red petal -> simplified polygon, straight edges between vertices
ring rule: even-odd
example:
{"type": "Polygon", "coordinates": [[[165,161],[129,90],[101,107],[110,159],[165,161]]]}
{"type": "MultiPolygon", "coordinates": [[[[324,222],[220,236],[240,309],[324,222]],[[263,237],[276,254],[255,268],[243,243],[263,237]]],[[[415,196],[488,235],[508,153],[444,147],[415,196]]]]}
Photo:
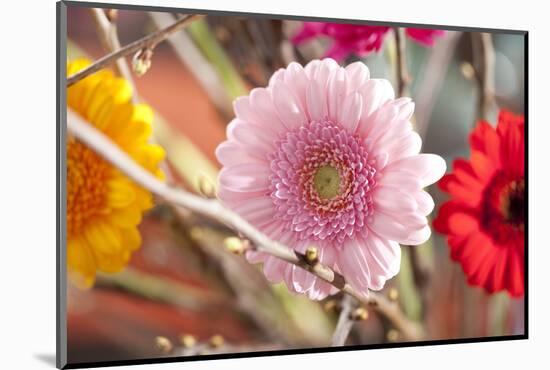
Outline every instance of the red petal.
{"type": "Polygon", "coordinates": [[[470,144],[472,149],[480,151],[487,155],[498,167],[500,164],[500,139],[495,129],[488,123],[484,121],[480,121],[477,125],[472,132],[470,136],[470,144]]]}
{"type": "Polygon", "coordinates": [[[454,200],[443,203],[440,207],[438,213],[436,217],[433,222],[434,229],[439,232],[445,234],[450,234],[449,223],[449,217],[458,212],[473,212],[473,211],[460,202],[454,200]]]}
{"type": "Polygon", "coordinates": [[[468,279],[468,284],[484,287],[487,285],[487,280],[489,276],[492,272],[494,268],[494,261],[495,249],[488,247],[490,248],[485,248],[486,253],[485,255],[481,254],[479,263],[476,267],[469,270],[468,279]]]}
{"type": "Polygon", "coordinates": [[[477,219],[468,214],[460,212],[456,212],[449,216],[448,223],[449,232],[456,235],[469,235],[479,230],[479,223],[477,219]]]}
{"type": "Polygon", "coordinates": [[[505,163],[514,175],[519,176],[524,176],[524,132],[525,128],[524,121],[524,117],[520,115],[515,115],[507,111],[502,110],[499,115],[499,119],[497,128],[497,132],[501,139],[501,143],[500,154],[502,163],[505,163]]]}
{"type": "Polygon", "coordinates": [[[508,274],[507,279],[507,286],[508,290],[511,295],[516,297],[524,295],[524,260],[517,249],[513,246],[513,250],[509,252],[508,262],[507,269],[508,274]]]}
{"type": "Polygon", "coordinates": [[[494,163],[483,153],[479,151],[474,150],[471,154],[471,159],[470,163],[476,176],[485,183],[489,181],[497,168],[495,163],[494,163]]]}
{"type": "Polygon", "coordinates": [[[448,186],[450,182],[456,181],[454,174],[448,174],[446,175],[445,175],[439,180],[438,185],[441,190],[447,192],[449,192],[448,186]]]}
{"type": "Polygon", "coordinates": [[[482,182],[480,180],[475,174],[471,164],[467,161],[463,159],[458,159],[453,162],[454,172],[456,179],[468,189],[474,192],[482,192],[485,184],[482,182]]]}
{"type": "Polygon", "coordinates": [[[491,240],[482,232],[479,231],[469,237],[467,247],[461,257],[461,263],[462,263],[464,272],[471,278],[483,264],[490,261],[494,257],[495,249],[491,240]]]}

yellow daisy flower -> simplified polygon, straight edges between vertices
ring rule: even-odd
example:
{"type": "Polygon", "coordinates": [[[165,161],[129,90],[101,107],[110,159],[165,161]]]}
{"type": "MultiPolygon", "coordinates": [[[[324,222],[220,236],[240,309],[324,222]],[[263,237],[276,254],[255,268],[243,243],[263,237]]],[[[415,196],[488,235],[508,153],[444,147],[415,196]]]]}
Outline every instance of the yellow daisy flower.
{"type": "MultiPolygon", "coordinates": [[[[140,187],[86,146],[70,136],[67,141],[67,257],[69,278],[79,287],[90,287],[94,284],[96,271],[100,271],[113,273],[122,270],[127,264],[133,251],[139,248],[142,241],[137,227],[144,211],[152,207],[152,196],[150,192],[140,187]]],[[[103,70],[85,78],[67,89],[67,106],[105,134],[136,161],[159,178],[163,177],[158,165],[164,159],[164,152],[162,148],[149,142],[152,131],[152,109],[144,104],[133,104],[131,100],[132,88],[126,80],[114,76],[111,71],[103,70]]],[[[68,63],[67,75],[71,75],[91,64],[88,60],[80,59],[68,63]]]]}

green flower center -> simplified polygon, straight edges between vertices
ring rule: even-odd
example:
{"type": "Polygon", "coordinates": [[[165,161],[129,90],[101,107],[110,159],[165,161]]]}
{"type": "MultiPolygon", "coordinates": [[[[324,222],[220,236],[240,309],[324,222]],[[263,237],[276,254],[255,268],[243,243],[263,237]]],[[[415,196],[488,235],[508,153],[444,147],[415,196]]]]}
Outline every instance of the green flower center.
{"type": "Polygon", "coordinates": [[[327,199],[331,199],[339,194],[340,186],[340,176],[338,171],[333,167],[329,165],[325,165],[318,168],[313,178],[314,186],[320,198],[327,199]]]}

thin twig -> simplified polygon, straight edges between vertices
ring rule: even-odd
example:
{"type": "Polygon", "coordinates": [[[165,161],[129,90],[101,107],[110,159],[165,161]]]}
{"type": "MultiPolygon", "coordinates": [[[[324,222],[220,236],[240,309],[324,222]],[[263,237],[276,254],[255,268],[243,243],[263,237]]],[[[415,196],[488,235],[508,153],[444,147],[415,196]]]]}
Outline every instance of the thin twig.
{"type": "Polygon", "coordinates": [[[354,322],[351,317],[351,313],[353,309],[354,299],[350,295],[346,295],[342,298],[341,305],[341,309],[339,317],[336,328],[333,334],[331,344],[333,346],[343,346],[353,326],[354,322]]]}
{"type": "Polygon", "coordinates": [[[495,54],[491,33],[480,33],[474,32],[470,34],[472,38],[473,59],[476,79],[478,83],[479,89],[478,114],[479,119],[490,119],[496,105],[495,96],[495,74],[494,70],[495,66],[495,54]]]}
{"type": "Polygon", "coordinates": [[[307,270],[311,273],[357,299],[362,304],[371,306],[387,318],[403,335],[407,340],[420,340],[423,336],[423,331],[418,324],[407,319],[395,303],[390,301],[382,295],[372,292],[367,297],[356,290],[345,281],[344,277],[330,268],[318,262],[308,263],[304,255],[293,250],[271,239],[256,229],[236,213],[226,208],[216,199],[205,199],[182,190],[170,186],[160,181],[134,161],[105,135],[86,122],[72,110],[68,109],[67,114],[67,125],[70,133],[124,173],[138,184],[170,203],[190,210],[216,220],[237,231],[252,242],[257,249],[307,270]]]}
{"type": "MultiPolygon", "coordinates": [[[[116,51],[121,48],[116,25],[115,20],[110,20],[107,16],[104,9],[96,8],[90,9],[94,20],[96,24],[97,33],[106,52],[111,53],[116,51]]],[[[130,68],[125,58],[118,58],[115,64],[117,73],[122,77],[129,82],[133,89],[132,101],[137,104],[138,96],[135,88],[135,84],[132,76],[130,68]]]]}
{"type": "Polygon", "coordinates": [[[410,76],[408,71],[406,55],[406,40],[403,28],[398,27],[393,30],[394,31],[396,51],[397,80],[398,88],[398,94],[400,97],[405,95],[409,84],[410,84],[410,76]]]}
{"type": "Polygon", "coordinates": [[[161,42],[177,31],[182,29],[195,20],[204,16],[200,15],[186,15],[181,18],[166,28],[159,30],[133,42],[117,50],[102,57],[86,68],[67,78],[67,86],[70,86],[91,74],[104,68],[120,58],[127,56],[141,50],[153,50],[157,44],[161,42]]]}
{"type": "Polygon", "coordinates": [[[412,273],[413,277],[413,281],[415,285],[419,295],[421,306],[421,314],[424,319],[427,314],[428,305],[429,299],[429,284],[430,286],[432,272],[430,268],[421,257],[417,246],[410,246],[409,250],[409,254],[412,273]]]}

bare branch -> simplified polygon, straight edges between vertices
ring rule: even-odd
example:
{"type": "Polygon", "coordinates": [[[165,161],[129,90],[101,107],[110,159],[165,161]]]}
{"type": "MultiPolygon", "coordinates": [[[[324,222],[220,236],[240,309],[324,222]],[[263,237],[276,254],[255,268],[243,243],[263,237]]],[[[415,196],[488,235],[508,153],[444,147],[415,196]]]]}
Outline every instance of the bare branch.
{"type": "Polygon", "coordinates": [[[495,66],[495,54],[491,33],[483,33],[471,32],[472,39],[473,57],[474,66],[476,73],[476,79],[478,83],[479,90],[478,113],[479,119],[489,119],[496,106],[495,95],[495,74],[494,70],[495,66]]]}
{"type": "Polygon", "coordinates": [[[417,246],[410,246],[409,251],[410,261],[413,278],[413,280],[419,295],[421,306],[421,314],[423,318],[426,317],[429,299],[429,287],[431,280],[432,271],[428,265],[422,259],[417,246]]]}
{"type": "Polygon", "coordinates": [[[271,239],[256,229],[236,213],[226,208],[218,201],[214,199],[205,199],[169,185],[160,181],[134,161],[105,135],[86,122],[74,112],[68,109],[67,114],[67,124],[69,132],[112,164],[141,186],[149,190],[169,203],[182,207],[216,220],[237,231],[250,240],[257,249],[307,270],[311,273],[357,299],[361,303],[372,307],[386,317],[403,335],[407,340],[420,340],[423,336],[423,330],[418,324],[407,319],[396,304],[382,295],[372,292],[366,296],[365,292],[358,292],[345,281],[344,277],[330,268],[318,262],[308,263],[305,256],[271,239]]]}
{"type": "Polygon", "coordinates": [[[104,68],[120,58],[137,52],[141,50],[153,50],[157,44],[161,42],[177,31],[182,29],[195,20],[204,16],[200,15],[186,15],[181,18],[166,28],[159,30],[133,42],[117,50],[102,57],[87,67],[71,76],[68,77],[67,82],[67,86],[70,86],[91,74],[104,68]]]}
{"type": "MultiPolygon", "coordinates": [[[[116,24],[114,19],[110,20],[107,15],[104,9],[96,8],[91,8],[91,12],[96,25],[97,33],[106,52],[111,53],[120,49],[121,47],[118,35],[116,24]]],[[[127,62],[123,57],[116,60],[116,67],[117,73],[130,83],[133,88],[132,102],[137,103],[137,94],[130,68],[127,62]]]]}
{"type": "Polygon", "coordinates": [[[406,53],[406,40],[403,28],[398,27],[393,30],[394,31],[396,50],[396,55],[397,63],[396,61],[397,70],[398,96],[400,97],[404,96],[409,85],[411,80],[408,70],[407,64],[406,53]]]}
{"type": "Polygon", "coordinates": [[[350,318],[353,307],[353,299],[350,295],[346,295],[342,298],[341,305],[341,309],[340,314],[335,331],[334,331],[331,344],[333,346],[343,346],[353,326],[354,321],[350,318]]]}

